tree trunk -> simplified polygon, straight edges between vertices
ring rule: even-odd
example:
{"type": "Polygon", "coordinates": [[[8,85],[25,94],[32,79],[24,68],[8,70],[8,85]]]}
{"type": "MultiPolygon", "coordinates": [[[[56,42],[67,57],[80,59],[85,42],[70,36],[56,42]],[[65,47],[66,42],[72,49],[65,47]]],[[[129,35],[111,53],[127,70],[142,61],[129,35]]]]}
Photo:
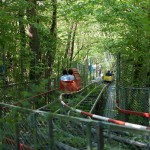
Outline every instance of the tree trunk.
{"type": "Polygon", "coordinates": [[[56,32],[57,28],[57,0],[52,0],[52,10],[53,8],[52,17],[52,23],[50,29],[50,44],[49,49],[47,53],[48,63],[48,71],[46,76],[49,77],[50,77],[50,76],[52,72],[52,66],[54,62],[56,52],[57,44],[56,46],[57,40],[57,30],[56,32]]]}
{"type": "Polygon", "coordinates": [[[77,28],[77,22],[76,24],[75,22],[74,27],[72,38],[70,52],[70,63],[71,63],[73,56],[74,50],[75,36],[77,28]]]}
{"type": "MultiPolygon", "coordinates": [[[[38,78],[38,74],[36,74],[36,69],[38,57],[39,51],[39,40],[37,28],[33,25],[31,24],[30,23],[28,27],[28,31],[29,35],[28,33],[30,39],[29,41],[29,45],[31,49],[31,52],[33,52],[33,58],[31,59],[30,66],[30,72],[29,76],[30,80],[34,80],[38,78]]],[[[36,0],[28,0],[28,2],[32,3],[32,5],[27,11],[27,13],[28,19],[32,21],[35,20],[35,23],[36,22],[38,21],[34,19],[37,17],[36,16],[36,0]]]]}
{"type": "Polygon", "coordinates": [[[71,36],[72,38],[71,34],[72,36],[73,25],[72,23],[70,29],[68,33],[68,37],[67,42],[66,49],[65,53],[64,58],[67,58],[70,47],[71,43],[71,36]]]}
{"type": "Polygon", "coordinates": [[[77,23],[72,23],[71,28],[70,26],[70,31],[68,33],[68,37],[67,42],[66,49],[65,53],[64,58],[68,58],[70,63],[69,66],[70,67],[73,57],[74,49],[75,36],[77,28],[77,23]]]}
{"type": "Polygon", "coordinates": [[[20,73],[21,71],[20,76],[21,76],[20,79],[21,77],[21,82],[23,82],[23,78],[24,78],[23,74],[24,70],[24,63],[23,65],[24,61],[24,52],[26,44],[25,39],[25,28],[22,20],[24,16],[24,9],[22,12],[20,9],[18,16],[19,14],[19,25],[20,39],[20,46],[21,44],[20,49],[20,73]]]}

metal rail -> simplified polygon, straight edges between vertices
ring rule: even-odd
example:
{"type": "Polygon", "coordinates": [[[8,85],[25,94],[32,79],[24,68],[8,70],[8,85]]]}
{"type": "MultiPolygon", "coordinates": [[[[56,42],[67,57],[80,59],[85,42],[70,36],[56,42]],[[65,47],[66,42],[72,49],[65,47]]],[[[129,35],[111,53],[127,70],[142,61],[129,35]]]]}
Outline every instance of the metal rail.
{"type": "Polygon", "coordinates": [[[78,109],[72,107],[68,105],[64,102],[62,98],[64,94],[63,93],[60,97],[60,100],[63,106],[65,106],[65,107],[70,109],[71,111],[81,114],[91,117],[94,119],[102,120],[108,122],[114,123],[120,125],[127,126],[125,127],[130,127],[134,129],[135,127],[135,129],[150,130],[150,127],[146,126],[138,125],[139,124],[134,124],[126,122],[119,120],[117,120],[101,116],[94,114],[92,114],[88,112],[78,109]]]}
{"type": "MultiPolygon", "coordinates": [[[[79,106],[81,107],[81,103],[82,103],[82,107],[86,102],[84,101],[86,101],[94,90],[96,90],[96,88],[100,87],[100,84],[98,83],[92,83],[82,89],[76,92],[68,93],[63,93],[65,101],[67,102],[65,103],[70,103],[68,104],[74,107],[79,106]],[[76,97],[85,97],[80,100],[79,98],[77,101],[76,97]]],[[[39,108],[37,109],[39,110],[48,111],[52,113],[61,113],[59,114],[63,113],[64,114],[63,108],[60,106],[62,106],[59,100],[59,98],[57,99],[52,103],[46,105],[39,108]]],[[[91,105],[89,109],[91,109],[92,105],[93,105],[92,101],[91,101],[91,105]]],[[[94,99],[91,100],[94,100],[95,100],[95,96],[94,99]]]]}

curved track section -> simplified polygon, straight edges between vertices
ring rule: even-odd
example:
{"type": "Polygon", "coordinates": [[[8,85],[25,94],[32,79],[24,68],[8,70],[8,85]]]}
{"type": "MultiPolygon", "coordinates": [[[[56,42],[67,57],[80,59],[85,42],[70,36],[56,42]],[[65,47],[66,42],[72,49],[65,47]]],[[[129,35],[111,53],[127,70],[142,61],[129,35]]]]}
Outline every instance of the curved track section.
{"type": "Polygon", "coordinates": [[[84,111],[80,109],[75,108],[70,106],[64,102],[62,96],[63,98],[63,94],[61,94],[60,97],[61,104],[65,107],[69,109],[75,113],[85,115],[94,119],[95,119],[99,120],[113,123],[124,126],[129,127],[134,129],[149,130],[150,130],[150,127],[137,124],[134,124],[126,122],[119,120],[113,119],[106,117],[90,113],[88,111],[84,111]]]}
{"type": "MultiPolygon", "coordinates": [[[[78,102],[74,105],[69,105],[76,109],[83,110],[90,113],[93,112],[94,112],[95,108],[97,104],[101,99],[100,100],[103,90],[104,92],[104,89],[109,85],[107,84],[99,83],[95,83],[95,87],[91,89],[90,90],[81,100],[77,100],[76,102],[78,102]]],[[[67,114],[74,116],[79,116],[75,113],[73,112],[75,111],[69,111],[69,113],[67,114]]],[[[66,99],[62,102],[66,103],[66,99]]],[[[83,117],[82,115],[81,117],[83,117]]],[[[85,117],[87,117],[86,115],[85,117]]]]}
{"type": "MultiPolygon", "coordinates": [[[[101,92],[101,91],[106,84],[105,84],[98,82],[94,82],[96,83],[92,83],[80,90],[76,92],[68,93],[62,93],[61,92],[60,97],[62,97],[65,103],[70,106],[75,108],[80,109],[87,110],[85,111],[91,112],[91,109],[93,109],[93,104],[98,101],[97,98],[101,92]]],[[[65,114],[69,113],[65,111],[64,110],[61,104],[59,99],[58,99],[53,102],[38,109],[39,110],[53,112],[51,113],[65,114]]],[[[68,111],[70,111],[69,109],[68,111]]]]}

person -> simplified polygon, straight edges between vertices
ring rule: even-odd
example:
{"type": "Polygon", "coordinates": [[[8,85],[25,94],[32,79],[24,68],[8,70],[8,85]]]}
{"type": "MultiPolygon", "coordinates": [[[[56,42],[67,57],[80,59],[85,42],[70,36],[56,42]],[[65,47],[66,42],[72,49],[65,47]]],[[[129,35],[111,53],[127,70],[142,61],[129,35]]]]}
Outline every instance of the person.
{"type": "Polygon", "coordinates": [[[68,72],[68,77],[70,81],[75,80],[75,78],[73,74],[73,70],[71,69],[69,69],[68,72]]]}
{"type": "Polygon", "coordinates": [[[64,69],[63,72],[63,74],[60,78],[61,81],[68,81],[69,80],[68,73],[66,69],[64,69]]]}
{"type": "Polygon", "coordinates": [[[100,76],[101,78],[101,71],[102,73],[101,66],[102,65],[98,65],[97,70],[99,78],[100,76]]]}
{"type": "Polygon", "coordinates": [[[91,64],[88,66],[90,73],[93,72],[93,66],[91,64]]]}
{"type": "Polygon", "coordinates": [[[112,76],[114,76],[114,72],[112,70],[111,72],[112,76]]]}
{"type": "Polygon", "coordinates": [[[108,70],[106,74],[106,76],[112,76],[111,72],[108,70]]]}

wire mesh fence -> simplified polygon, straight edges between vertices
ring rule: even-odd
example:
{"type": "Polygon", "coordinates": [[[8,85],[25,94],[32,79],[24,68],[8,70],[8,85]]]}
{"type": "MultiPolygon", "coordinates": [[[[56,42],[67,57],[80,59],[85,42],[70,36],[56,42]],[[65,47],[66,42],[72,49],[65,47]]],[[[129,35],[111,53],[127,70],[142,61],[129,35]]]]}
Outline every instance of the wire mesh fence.
{"type": "MultiPolygon", "coordinates": [[[[121,109],[137,112],[150,113],[150,100],[149,102],[150,96],[150,89],[148,88],[140,88],[128,87],[124,87],[120,86],[119,89],[119,99],[118,104],[121,109]]],[[[149,123],[149,117],[130,115],[125,115],[122,119],[126,121],[139,124],[148,125],[149,123]]]]}
{"type": "MultiPolygon", "coordinates": [[[[57,77],[52,77],[47,79],[43,79],[39,81],[31,81],[18,83],[4,84],[0,84],[0,95],[1,93],[0,101],[11,104],[17,103],[16,102],[21,100],[19,99],[25,99],[31,97],[40,93],[45,92],[51,89],[55,89],[59,87],[60,75],[61,77],[60,70],[60,65],[59,65],[57,66],[55,72],[56,70],[55,76],[57,77]]],[[[77,68],[79,72],[82,79],[82,83],[84,87],[88,83],[87,79],[88,73],[86,70],[86,64],[80,64],[76,62],[73,62],[71,66],[77,68]]],[[[48,93],[45,101],[50,101],[49,99],[50,95],[48,93]]]]}
{"type": "Polygon", "coordinates": [[[5,85],[0,87],[0,92],[1,96],[0,101],[2,101],[6,103],[12,104],[16,102],[17,102],[17,100],[21,98],[21,95],[23,99],[24,97],[22,94],[23,91],[31,91],[31,85],[34,83],[30,82],[24,82],[26,83],[21,83],[15,84],[5,85]]]}
{"type": "Polygon", "coordinates": [[[149,58],[146,59],[146,57],[141,60],[141,59],[135,56],[128,56],[124,54],[120,55],[120,53],[118,54],[117,63],[117,77],[119,81],[119,85],[120,84],[124,86],[141,87],[150,87],[150,71],[149,62],[149,58]]]}
{"type": "MultiPolygon", "coordinates": [[[[150,101],[150,90],[149,65],[147,64],[148,60],[140,61],[137,59],[133,57],[126,57],[128,56],[122,54],[121,56],[119,53],[117,61],[117,73],[116,88],[117,98],[118,104],[121,109],[137,112],[150,113],[150,109],[149,105],[150,101]]],[[[149,118],[147,117],[143,117],[136,115],[134,115],[130,113],[132,115],[120,115],[119,118],[129,122],[147,125],[149,124],[149,118]]]]}
{"type": "Polygon", "coordinates": [[[55,84],[56,80],[54,77],[53,79],[46,81],[48,80],[44,80],[40,82],[38,81],[30,82],[16,83],[3,86],[0,87],[0,92],[1,96],[0,101],[9,104],[18,105],[27,108],[37,108],[47,104],[54,100],[58,95],[58,90],[57,92],[58,87],[59,86],[55,84]]]}
{"type": "Polygon", "coordinates": [[[1,132],[0,137],[0,143],[1,149],[8,150],[69,150],[89,150],[114,149],[114,150],[118,149],[122,150],[131,149],[146,149],[150,148],[149,146],[150,130],[143,130],[139,128],[131,128],[123,126],[113,124],[105,122],[82,118],[74,117],[63,115],[53,114],[43,111],[35,111],[6,104],[0,104],[1,111],[0,116],[1,114],[0,124],[1,128],[0,129],[1,132]]]}

